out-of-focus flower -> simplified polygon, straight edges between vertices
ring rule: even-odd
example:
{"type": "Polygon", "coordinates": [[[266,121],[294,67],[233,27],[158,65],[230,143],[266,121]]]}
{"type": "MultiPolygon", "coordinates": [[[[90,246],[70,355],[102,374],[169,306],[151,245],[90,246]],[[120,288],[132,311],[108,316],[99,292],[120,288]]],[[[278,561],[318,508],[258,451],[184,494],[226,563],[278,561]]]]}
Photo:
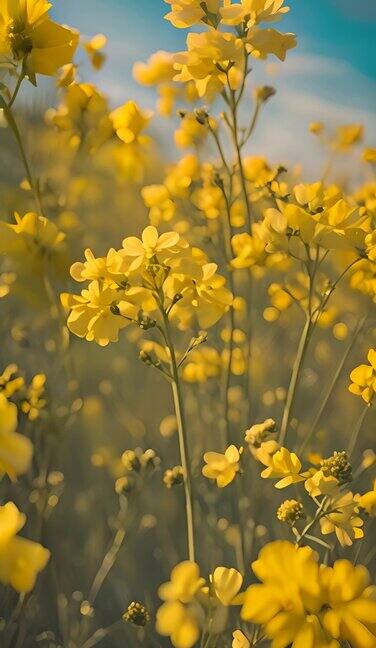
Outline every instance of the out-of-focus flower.
{"type": "Polygon", "coordinates": [[[202,470],[204,476],[210,479],[215,479],[218,487],[223,488],[225,487],[233,481],[240,469],[240,464],[241,448],[240,450],[234,445],[230,445],[227,449],[224,454],[213,452],[206,452],[204,455],[204,460],[206,464],[202,470]]]}
{"type": "Polygon", "coordinates": [[[52,5],[46,0],[17,0],[3,1],[0,8],[0,59],[2,63],[21,63],[27,76],[35,84],[35,74],[53,76],[60,67],[71,62],[78,43],[79,35],[77,31],[61,25],[51,20],[49,16],[49,11],[52,5]]]}
{"type": "Polygon", "coordinates": [[[160,50],[152,54],[146,63],[140,62],[135,63],[133,70],[133,75],[136,81],[141,84],[146,86],[159,84],[168,82],[172,80],[175,74],[175,71],[173,65],[173,55],[172,53],[160,50]]]}
{"type": "Polygon", "coordinates": [[[38,543],[29,540],[20,536],[16,535],[26,522],[26,518],[17,508],[13,502],[9,502],[0,507],[0,582],[5,585],[9,584],[17,591],[21,593],[27,593],[33,589],[38,573],[43,570],[47,563],[50,555],[50,552],[38,543]]]}
{"type": "Polygon", "coordinates": [[[217,376],[221,373],[222,361],[220,354],[215,348],[204,346],[203,348],[192,351],[189,355],[189,360],[184,365],[182,374],[184,380],[190,383],[204,383],[209,379],[217,376]]]}
{"type": "Polygon", "coordinates": [[[182,484],[184,480],[184,474],[182,466],[179,465],[165,471],[163,478],[164,483],[168,489],[178,484],[182,484]]]}
{"type": "Polygon", "coordinates": [[[359,497],[358,502],[359,506],[365,510],[371,517],[376,517],[376,479],[373,485],[373,489],[365,493],[359,497]]]}
{"type": "Polygon", "coordinates": [[[371,164],[375,164],[376,162],[376,148],[372,148],[371,147],[363,149],[362,158],[365,162],[367,162],[371,164]]]}
{"type": "Polygon", "coordinates": [[[9,402],[3,393],[0,393],[0,477],[6,472],[10,478],[14,480],[17,476],[26,472],[30,466],[33,453],[33,443],[25,436],[16,432],[17,422],[17,406],[13,403],[9,402]]]}
{"type": "Polygon", "coordinates": [[[45,390],[46,377],[45,374],[38,374],[34,376],[30,385],[27,389],[25,400],[22,402],[21,407],[22,411],[26,414],[31,421],[36,420],[40,415],[41,410],[46,406],[46,400],[42,397],[45,390]]]}
{"type": "Polygon", "coordinates": [[[312,134],[317,135],[321,135],[323,132],[325,127],[323,123],[324,122],[311,122],[309,125],[309,129],[312,134]]]}
{"type": "Polygon", "coordinates": [[[376,611],[375,589],[370,583],[370,576],[366,568],[361,565],[354,566],[349,560],[337,560],[333,567],[323,567],[321,573],[327,606],[323,611],[322,618],[324,628],[337,640],[346,640],[355,648],[373,648],[376,642],[376,629],[375,625],[376,611]]]}
{"type": "Polygon", "coordinates": [[[7,398],[11,397],[15,393],[21,389],[24,385],[24,380],[22,376],[14,376],[18,372],[18,368],[16,364],[10,364],[5,368],[3,372],[0,376],[0,392],[7,398]]]}
{"type": "Polygon", "coordinates": [[[199,620],[197,616],[200,611],[194,600],[196,595],[206,582],[200,575],[198,564],[189,561],[185,561],[175,566],[171,573],[170,581],[161,585],[158,591],[159,596],[164,602],[157,612],[156,626],[159,633],[164,636],[170,636],[171,641],[175,648],[191,648],[199,638],[199,620]]]}
{"type": "Polygon", "coordinates": [[[364,129],[361,124],[348,124],[337,127],[336,135],[332,142],[333,148],[343,152],[347,151],[363,139],[364,129]]]}
{"type": "Polygon", "coordinates": [[[152,117],[152,112],[148,111],[144,111],[140,109],[136,102],[132,101],[131,100],[110,113],[110,117],[115,131],[120,140],[127,144],[131,144],[135,142],[144,143],[148,140],[147,136],[142,135],[142,133],[148,125],[152,117]]]}
{"type": "Polygon", "coordinates": [[[199,0],[165,0],[171,7],[171,11],[165,17],[175,28],[187,28],[201,22],[206,22],[206,17],[217,13],[220,2],[219,0],[208,0],[204,3],[199,0]]]}
{"type": "Polygon", "coordinates": [[[105,62],[106,58],[105,54],[102,51],[107,43],[107,39],[105,35],[101,34],[97,34],[92,38],[88,41],[84,40],[83,42],[83,46],[94,69],[99,70],[102,68],[105,62]]]}
{"type": "Polygon", "coordinates": [[[333,511],[326,514],[320,520],[321,532],[325,535],[335,532],[339,542],[343,546],[348,546],[352,545],[354,539],[358,539],[363,538],[364,534],[361,528],[363,521],[357,514],[359,509],[358,504],[352,493],[349,491],[339,495],[331,501],[330,507],[333,511]]]}
{"type": "Polygon", "coordinates": [[[35,213],[31,212],[21,216],[15,213],[16,224],[10,224],[0,221],[0,252],[7,254],[16,259],[25,262],[26,257],[44,256],[48,257],[63,250],[63,246],[65,238],[65,234],[59,231],[55,224],[50,220],[42,216],[39,216],[35,213]]]}
{"type": "Polygon", "coordinates": [[[266,478],[276,478],[279,480],[274,486],[279,489],[284,488],[294,483],[304,481],[304,477],[300,474],[301,468],[301,462],[295,453],[291,453],[287,448],[283,447],[272,456],[271,464],[261,473],[261,477],[266,478]]]}
{"type": "Polygon", "coordinates": [[[366,403],[371,403],[371,402],[376,391],[376,349],[370,349],[367,356],[369,364],[363,364],[353,369],[350,375],[351,383],[348,390],[353,394],[361,396],[366,403]]]}
{"type": "Polygon", "coordinates": [[[145,204],[149,209],[149,217],[152,225],[157,226],[164,221],[168,222],[172,219],[176,211],[176,206],[174,202],[171,198],[168,189],[162,184],[158,185],[149,185],[142,188],[141,194],[145,204]]]}

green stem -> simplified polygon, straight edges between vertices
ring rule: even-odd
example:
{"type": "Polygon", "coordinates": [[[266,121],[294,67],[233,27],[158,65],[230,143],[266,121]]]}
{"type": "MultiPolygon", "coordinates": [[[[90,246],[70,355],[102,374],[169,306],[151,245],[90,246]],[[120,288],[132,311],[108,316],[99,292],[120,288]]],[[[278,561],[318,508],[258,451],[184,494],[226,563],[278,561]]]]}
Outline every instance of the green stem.
{"type": "Polygon", "coordinates": [[[181,392],[178,368],[171,332],[170,322],[162,302],[160,304],[160,309],[164,323],[166,342],[170,353],[172,382],[171,383],[172,392],[178,431],[180,455],[180,459],[183,471],[186,511],[188,556],[191,561],[195,561],[194,531],[192,493],[190,469],[188,454],[188,447],[183,402],[181,392]]]}
{"type": "Polygon", "coordinates": [[[295,401],[298,382],[300,377],[310,337],[313,327],[310,316],[307,314],[306,322],[302,332],[292,372],[285,405],[282,418],[280,434],[278,441],[280,445],[284,445],[287,434],[289,424],[292,411],[295,401]]]}
{"type": "Polygon", "coordinates": [[[38,213],[43,216],[42,207],[38,188],[32,174],[25,150],[23,144],[21,135],[16,121],[13,115],[11,108],[13,97],[10,104],[7,104],[0,94],[0,106],[3,110],[4,116],[9,126],[12,131],[19,150],[26,174],[27,179],[32,190],[38,213]]]}

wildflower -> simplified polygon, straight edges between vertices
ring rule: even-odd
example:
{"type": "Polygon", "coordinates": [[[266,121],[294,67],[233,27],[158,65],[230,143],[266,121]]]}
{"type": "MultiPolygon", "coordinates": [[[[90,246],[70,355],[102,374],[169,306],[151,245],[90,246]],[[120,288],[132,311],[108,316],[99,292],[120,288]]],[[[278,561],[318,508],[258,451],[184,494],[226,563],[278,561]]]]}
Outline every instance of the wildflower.
{"type": "Polygon", "coordinates": [[[33,589],[38,573],[43,570],[47,563],[50,555],[50,552],[38,543],[29,540],[20,536],[16,535],[26,522],[26,518],[17,508],[13,502],[9,502],[0,508],[0,582],[5,585],[9,584],[17,591],[21,593],[27,593],[33,589]]]}
{"type": "Polygon", "coordinates": [[[166,470],[163,477],[163,481],[167,488],[169,489],[173,486],[178,484],[182,484],[184,480],[184,474],[182,466],[175,466],[172,468],[166,470]]]}
{"type": "Polygon", "coordinates": [[[27,437],[16,432],[17,422],[17,405],[8,401],[4,393],[0,393],[0,476],[6,472],[11,479],[15,479],[19,475],[24,473],[28,470],[32,460],[33,448],[32,442],[27,437]]]}
{"type": "Polygon", "coordinates": [[[289,7],[283,5],[285,0],[259,0],[255,2],[252,0],[240,0],[240,2],[231,2],[231,0],[224,0],[224,7],[219,10],[222,18],[222,23],[229,25],[236,26],[246,22],[248,28],[260,23],[265,22],[277,21],[285,14],[289,11],[289,7]]]}
{"type": "Polygon", "coordinates": [[[303,507],[302,503],[296,500],[292,499],[293,500],[285,500],[280,506],[277,511],[277,517],[280,521],[285,522],[293,526],[297,520],[304,516],[303,511],[303,507]]]}
{"type": "Polygon", "coordinates": [[[134,101],[130,101],[115,110],[109,115],[118,138],[126,144],[131,144],[135,142],[145,143],[145,136],[141,135],[142,131],[146,128],[150,121],[152,116],[152,112],[142,111],[134,101]]]}
{"type": "Polygon", "coordinates": [[[204,454],[204,460],[206,464],[202,470],[202,474],[209,479],[215,479],[219,488],[224,488],[233,481],[240,469],[240,459],[242,448],[238,449],[235,445],[230,445],[227,449],[224,454],[222,454],[215,452],[208,452],[204,454]]]}
{"type": "Polygon", "coordinates": [[[332,499],[330,505],[331,512],[326,513],[320,520],[321,532],[325,535],[335,532],[341,546],[351,546],[354,539],[360,539],[365,535],[360,527],[364,524],[362,520],[358,515],[358,503],[355,501],[352,493],[348,491],[332,499]]]}
{"type": "Polygon", "coordinates": [[[190,383],[203,383],[211,378],[216,377],[221,373],[222,361],[219,352],[214,348],[205,346],[204,348],[196,349],[189,354],[189,361],[184,366],[182,375],[184,380],[190,383]]]}
{"type": "Polygon", "coordinates": [[[133,483],[131,479],[127,476],[123,476],[118,478],[115,482],[115,492],[119,495],[124,494],[128,494],[132,491],[133,487],[133,483]]]}
{"type": "Polygon", "coordinates": [[[195,597],[206,581],[200,575],[199,568],[196,563],[189,561],[184,561],[173,568],[170,581],[160,586],[158,593],[164,604],[158,609],[156,626],[159,633],[164,636],[170,636],[172,644],[177,648],[191,648],[196,642],[199,636],[199,621],[197,617],[199,610],[195,604],[195,597]]]}
{"type": "MultiPolygon", "coordinates": [[[[181,120],[179,127],[174,134],[175,143],[178,148],[183,149],[189,148],[195,146],[199,146],[205,139],[208,133],[207,125],[200,122],[195,115],[187,113],[181,120]]],[[[210,118],[213,127],[215,127],[215,122],[210,118]]]]}
{"type": "Polygon", "coordinates": [[[223,605],[228,606],[231,604],[242,587],[243,580],[242,576],[235,568],[217,567],[210,578],[213,591],[215,595],[223,605]]]}
{"type": "Polygon", "coordinates": [[[362,153],[362,159],[366,162],[372,164],[376,163],[376,148],[374,148],[368,147],[370,148],[365,148],[363,152],[362,153]]]}
{"type": "Polygon", "coordinates": [[[376,479],[373,485],[373,489],[365,493],[359,497],[358,502],[359,506],[365,510],[371,517],[376,517],[376,479]]]}
{"type": "Polygon", "coordinates": [[[306,474],[305,488],[311,497],[316,497],[322,495],[336,496],[338,494],[339,482],[337,478],[330,474],[326,473],[322,470],[313,470],[313,472],[306,474]]]}
{"type": "Polygon", "coordinates": [[[30,212],[21,217],[17,212],[15,215],[16,224],[10,224],[0,221],[0,251],[10,255],[18,261],[24,262],[25,258],[39,256],[50,256],[55,253],[62,251],[65,238],[65,234],[59,231],[55,224],[51,220],[32,212],[30,212]]]}
{"type": "Polygon", "coordinates": [[[271,463],[261,474],[261,477],[266,478],[278,478],[279,480],[274,486],[279,489],[284,488],[294,483],[304,481],[304,477],[300,474],[301,468],[301,462],[295,453],[291,453],[287,448],[283,447],[272,456],[271,463]]]}
{"type": "Polygon", "coordinates": [[[26,392],[26,399],[22,402],[21,407],[22,411],[26,414],[31,421],[36,420],[40,415],[40,413],[46,404],[46,400],[41,396],[44,395],[46,378],[45,374],[36,374],[33,378],[31,383],[26,392]]]}
{"type": "Polygon", "coordinates": [[[130,265],[130,270],[137,270],[145,263],[149,262],[159,253],[164,253],[168,252],[173,253],[177,251],[176,247],[180,238],[178,233],[170,231],[159,236],[157,229],[153,226],[148,226],[143,231],[141,240],[135,237],[127,237],[123,242],[124,255],[133,259],[130,265]]]}
{"type": "Polygon", "coordinates": [[[9,364],[0,376],[0,392],[7,398],[11,397],[15,393],[21,389],[24,385],[24,379],[20,376],[13,376],[17,373],[18,369],[17,364],[9,364]]]}
{"type": "Polygon", "coordinates": [[[240,617],[245,621],[261,624],[268,639],[272,640],[273,645],[283,648],[291,645],[295,648],[305,648],[309,646],[324,648],[335,648],[336,644],[330,640],[330,636],[324,631],[320,623],[319,615],[323,602],[319,571],[314,552],[307,547],[299,548],[288,542],[276,540],[262,548],[256,561],[252,563],[252,569],[262,584],[251,585],[247,590],[240,617]]]}
{"type": "Polygon", "coordinates": [[[92,66],[96,70],[100,70],[103,66],[105,62],[106,58],[105,54],[102,51],[107,43],[107,39],[105,35],[101,34],[97,34],[92,38],[88,41],[83,41],[83,46],[88,56],[92,66]]]}
{"type": "Polygon", "coordinates": [[[330,457],[321,461],[321,468],[325,476],[332,476],[336,478],[341,485],[350,482],[352,478],[351,475],[352,471],[352,467],[349,463],[347,453],[343,451],[339,452],[335,451],[333,455],[330,457]]]}
{"type": "Polygon", "coordinates": [[[376,349],[370,349],[367,356],[369,364],[368,365],[364,364],[357,366],[350,374],[350,378],[352,382],[349,387],[349,391],[354,394],[362,397],[362,398],[367,404],[371,402],[376,391],[376,349]]]}
{"type": "Polygon", "coordinates": [[[16,0],[3,2],[0,9],[0,54],[2,62],[21,63],[31,82],[35,84],[35,74],[53,76],[60,67],[71,62],[78,43],[78,32],[55,22],[50,19],[49,12],[51,5],[47,0],[16,0]]]}
{"type": "Polygon", "coordinates": [[[262,443],[268,439],[270,435],[274,433],[276,429],[276,424],[273,418],[269,418],[261,423],[255,424],[248,429],[245,433],[245,441],[254,447],[260,447],[262,443]]]}
{"type": "Polygon", "coordinates": [[[284,61],[288,50],[295,48],[297,44],[297,40],[295,34],[291,33],[282,33],[272,28],[264,29],[252,28],[248,33],[245,41],[247,51],[254,57],[258,59],[264,59],[273,53],[279,60],[284,61]]]}
{"type": "Polygon", "coordinates": [[[251,646],[250,642],[241,630],[234,630],[233,635],[232,648],[250,648],[251,646]]]}
{"type": "Polygon", "coordinates": [[[126,450],[122,455],[121,459],[124,466],[128,471],[133,472],[131,471],[139,472],[142,466],[141,461],[141,452],[136,450],[126,450]]]}
{"type": "Polygon", "coordinates": [[[143,85],[150,86],[168,82],[172,80],[175,74],[175,71],[173,65],[173,53],[162,51],[161,50],[152,54],[147,63],[139,62],[136,63],[133,68],[133,75],[137,82],[143,85]]]}
{"type": "Polygon", "coordinates": [[[227,84],[234,90],[240,85],[242,76],[242,67],[244,55],[244,50],[242,40],[229,33],[214,30],[198,34],[189,32],[187,39],[187,51],[178,53],[174,57],[174,66],[178,73],[175,77],[175,81],[187,82],[194,81],[200,98],[205,95],[211,97],[222,91],[227,84]]]}
{"type": "Polygon", "coordinates": [[[333,148],[338,150],[344,152],[352,148],[353,146],[361,141],[363,137],[364,129],[361,124],[349,124],[343,125],[337,128],[336,136],[332,143],[333,148]]]}
{"type": "Polygon", "coordinates": [[[218,10],[219,4],[219,0],[207,0],[204,6],[200,0],[164,0],[171,5],[171,12],[164,17],[176,28],[185,28],[190,27],[198,23],[206,21],[205,18],[209,15],[215,15],[218,10]]]}
{"type": "Polygon", "coordinates": [[[101,287],[98,281],[92,281],[86,289],[82,290],[81,295],[73,295],[66,293],[61,294],[61,301],[64,307],[70,311],[67,322],[68,329],[76,335],[89,341],[95,340],[100,346],[106,346],[111,342],[117,341],[119,331],[127,326],[131,321],[135,320],[145,298],[145,291],[140,288],[131,288],[127,290],[116,290],[110,287],[101,287]]]}
{"type": "Polygon", "coordinates": [[[152,225],[157,226],[163,221],[169,222],[175,214],[176,208],[175,204],[171,198],[168,189],[162,184],[160,185],[151,185],[143,187],[141,191],[141,194],[145,204],[149,209],[149,218],[152,225]]]}
{"type": "Polygon", "coordinates": [[[89,247],[84,252],[85,262],[75,262],[70,269],[70,273],[74,280],[78,282],[91,281],[97,280],[113,286],[119,278],[119,275],[123,275],[122,280],[127,271],[125,261],[123,256],[112,248],[108,252],[106,257],[100,257],[96,258],[89,247]]]}
{"type": "Polygon", "coordinates": [[[129,605],[127,609],[124,613],[122,617],[124,621],[128,622],[137,626],[144,627],[150,620],[150,615],[147,609],[142,603],[138,602],[132,601],[129,605]]]}
{"type": "Polygon", "coordinates": [[[321,576],[325,590],[327,605],[322,614],[323,627],[337,640],[346,640],[355,648],[373,648],[376,642],[376,630],[375,626],[376,610],[376,602],[374,596],[374,588],[370,584],[370,576],[366,568],[361,565],[354,566],[347,560],[337,560],[332,567],[322,567],[321,576]]]}

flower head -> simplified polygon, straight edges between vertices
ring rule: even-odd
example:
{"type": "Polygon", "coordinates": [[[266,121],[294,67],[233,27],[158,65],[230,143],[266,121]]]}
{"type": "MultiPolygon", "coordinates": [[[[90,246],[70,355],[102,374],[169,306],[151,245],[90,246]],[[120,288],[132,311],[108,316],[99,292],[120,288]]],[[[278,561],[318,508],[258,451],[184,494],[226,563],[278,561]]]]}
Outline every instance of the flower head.
{"type": "Polygon", "coordinates": [[[234,445],[230,445],[227,449],[224,454],[213,452],[208,452],[204,454],[204,460],[206,464],[202,470],[204,476],[210,479],[215,479],[218,487],[223,488],[233,481],[240,469],[240,464],[241,448],[240,450],[234,445]]]}
{"type": "Polygon", "coordinates": [[[6,472],[11,479],[15,479],[18,475],[25,473],[29,468],[33,453],[33,445],[29,438],[16,432],[17,422],[17,406],[13,403],[9,402],[3,393],[0,393],[0,476],[6,472]]]}
{"type": "Polygon", "coordinates": [[[291,453],[287,448],[282,447],[272,456],[271,463],[261,474],[261,477],[266,478],[278,478],[279,480],[274,486],[279,489],[284,488],[294,483],[304,481],[304,477],[300,474],[301,468],[301,462],[295,453],[291,453]]]}
{"type": "Polygon", "coordinates": [[[352,382],[349,387],[349,391],[354,394],[361,396],[366,403],[371,403],[371,402],[376,391],[376,349],[370,349],[367,356],[369,364],[361,364],[350,372],[350,378],[352,382]]]}

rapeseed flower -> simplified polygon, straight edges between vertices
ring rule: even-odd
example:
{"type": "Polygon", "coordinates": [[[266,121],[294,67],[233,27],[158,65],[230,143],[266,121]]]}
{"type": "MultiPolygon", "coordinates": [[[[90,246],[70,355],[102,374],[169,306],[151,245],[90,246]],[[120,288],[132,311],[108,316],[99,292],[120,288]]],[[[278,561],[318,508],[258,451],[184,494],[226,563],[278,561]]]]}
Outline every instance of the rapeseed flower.
{"type": "Polygon", "coordinates": [[[358,502],[359,506],[363,509],[372,517],[376,517],[376,479],[373,485],[373,489],[365,493],[359,497],[358,502]]]}
{"type": "Polygon", "coordinates": [[[202,474],[209,479],[215,479],[218,487],[223,488],[230,484],[235,478],[240,469],[240,460],[242,448],[238,449],[235,445],[230,445],[223,454],[215,452],[206,452],[203,457],[206,465],[202,468],[202,474]]]}
{"type": "Polygon", "coordinates": [[[199,0],[166,0],[164,1],[171,5],[171,11],[165,17],[175,28],[187,28],[201,22],[206,22],[207,16],[214,17],[218,10],[220,2],[219,0],[208,0],[204,3],[199,0]]]}
{"type": "Polygon", "coordinates": [[[266,478],[276,478],[279,480],[274,486],[279,489],[284,488],[292,484],[304,481],[304,477],[301,473],[301,462],[295,453],[291,453],[287,448],[282,447],[272,456],[270,465],[261,473],[261,477],[266,478]]]}
{"type": "Polygon", "coordinates": [[[376,391],[376,349],[370,349],[367,355],[367,357],[369,364],[362,364],[355,368],[350,374],[351,383],[348,390],[353,394],[361,396],[364,401],[368,404],[371,402],[376,391]]]}
{"type": "Polygon", "coordinates": [[[27,593],[33,589],[38,573],[43,570],[47,563],[50,555],[50,552],[40,544],[17,535],[18,531],[23,527],[26,521],[26,517],[17,508],[13,502],[8,502],[4,506],[0,506],[0,582],[5,585],[9,584],[17,591],[21,593],[27,593]]]}
{"type": "Polygon", "coordinates": [[[5,473],[13,480],[19,475],[24,474],[29,468],[31,463],[33,452],[33,445],[29,438],[16,432],[18,415],[16,404],[8,401],[4,393],[0,393],[0,477],[5,473]]]}
{"type": "Polygon", "coordinates": [[[363,521],[358,515],[359,508],[358,503],[354,498],[352,493],[350,491],[340,494],[332,499],[330,503],[330,511],[323,516],[320,520],[321,533],[325,535],[335,532],[338,540],[342,546],[352,546],[353,540],[362,538],[364,534],[361,528],[363,525],[363,521]]]}

